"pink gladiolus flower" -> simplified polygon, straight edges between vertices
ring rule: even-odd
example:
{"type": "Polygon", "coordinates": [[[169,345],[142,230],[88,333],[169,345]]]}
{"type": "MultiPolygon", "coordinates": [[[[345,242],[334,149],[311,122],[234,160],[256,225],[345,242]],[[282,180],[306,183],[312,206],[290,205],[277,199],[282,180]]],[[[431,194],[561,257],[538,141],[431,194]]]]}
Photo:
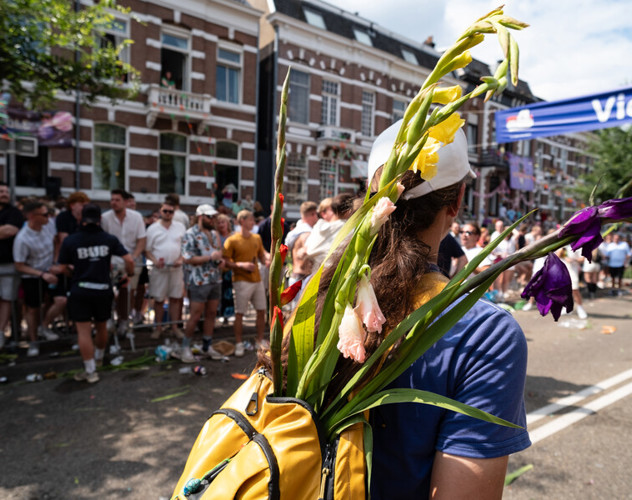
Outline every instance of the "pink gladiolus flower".
{"type": "Polygon", "coordinates": [[[342,353],[343,357],[348,358],[360,363],[365,362],[366,354],[364,347],[364,342],[366,334],[362,326],[362,323],[355,310],[349,305],[347,305],[339,329],[339,340],[337,346],[338,350],[342,353]]]}
{"type": "Polygon", "coordinates": [[[396,208],[395,204],[387,197],[382,197],[376,204],[373,208],[373,212],[371,218],[371,230],[373,234],[377,233],[381,227],[386,221],[388,217],[396,208]]]}
{"type": "Polygon", "coordinates": [[[289,287],[284,290],[280,295],[281,306],[284,306],[292,301],[296,296],[301,289],[302,285],[302,280],[299,280],[289,287]]]}
{"type": "Polygon", "coordinates": [[[376,332],[381,333],[382,327],[386,320],[380,308],[372,286],[366,276],[362,276],[358,285],[357,302],[357,308],[364,324],[369,332],[376,332]]]}

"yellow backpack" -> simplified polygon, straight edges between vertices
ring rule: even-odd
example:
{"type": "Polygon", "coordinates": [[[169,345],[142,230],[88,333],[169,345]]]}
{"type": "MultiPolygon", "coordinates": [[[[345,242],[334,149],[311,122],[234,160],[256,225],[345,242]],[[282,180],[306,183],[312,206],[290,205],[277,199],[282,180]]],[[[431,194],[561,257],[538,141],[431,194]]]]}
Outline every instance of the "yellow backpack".
{"type": "Polygon", "coordinates": [[[172,500],[199,499],[248,499],[297,500],[303,499],[354,500],[366,498],[366,467],[363,424],[358,422],[341,433],[334,442],[328,443],[310,406],[303,401],[293,398],[271,396],[273,389],[272,382],[263,369],[251,375],[223,405],[209,417],[197,438],[172,496],[172,500]]]}

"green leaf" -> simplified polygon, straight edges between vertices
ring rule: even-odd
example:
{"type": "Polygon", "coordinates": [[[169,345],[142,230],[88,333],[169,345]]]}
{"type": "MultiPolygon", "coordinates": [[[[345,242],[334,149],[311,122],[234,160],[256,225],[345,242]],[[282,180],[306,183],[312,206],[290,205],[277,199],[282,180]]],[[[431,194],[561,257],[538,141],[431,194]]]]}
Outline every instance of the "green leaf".
{"type": "Polygon", "coordinates": [[[525,473],[533,469],[533,464],[529,464],[520,468],[512,473],[506,475],[504,483],[505,487],[509,485],[519,477],[525,473]]]}
{"type": "Polygon", "coordinates": [[[368,398],[362,403],[355,406],[351,417],[370,409],[387,404],[404,403],[413,403],[426,404],[438,407],[463,414],[481,420],[508,427],[521,429],[522,427],[484,411],[443,396],[431,392],[415,389],[391,389],[378,393],[368,398]]]}

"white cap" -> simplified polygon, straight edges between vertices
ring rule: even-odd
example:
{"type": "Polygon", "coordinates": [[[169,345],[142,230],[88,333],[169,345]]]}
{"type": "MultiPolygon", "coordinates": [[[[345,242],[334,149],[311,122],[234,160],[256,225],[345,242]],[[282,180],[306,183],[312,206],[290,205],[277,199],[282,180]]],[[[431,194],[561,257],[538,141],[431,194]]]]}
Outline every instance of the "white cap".
{"type": "Polygon", "coordinates": [[[198,216],[204,215],[211,216],[218,214],[217,210],[210,205],[208,204],[201,204],[203,205],[199,205],[196,209],[195,215],[198,216]]]}
{"type": "MultiPolygon", "coordinates": [[[[420,197],[431,192],[450,186],[460,181],[468,175],[472,178],[477,178],[469,163],[466,136],[460,127],[455,134],[453,142],[443,146],[438,151],[439,159],[437,166],[437,173],[431,180],[423,182],[414,188],[402,193],[402,199],[410,199],[420,197]]],[[[399,120],[379,135],[373,144],[368,161],[368,183],[370,184],[377,169],[386,163],[390,155],[403,120],[399,120]]]]}

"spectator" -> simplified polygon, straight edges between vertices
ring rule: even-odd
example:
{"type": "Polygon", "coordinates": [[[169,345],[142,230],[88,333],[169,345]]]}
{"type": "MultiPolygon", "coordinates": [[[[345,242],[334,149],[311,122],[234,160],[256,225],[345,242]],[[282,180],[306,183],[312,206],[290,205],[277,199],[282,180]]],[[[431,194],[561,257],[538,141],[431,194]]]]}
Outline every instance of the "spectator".
{"type": "MultiPolygon", "coordinates": [[[[111,190],[110,209],[103,214],[101,223],[103,230],[117,237],[130,254],[137,268],[141,269],[143,265],[142,256],[146,243],[146,232],[142,216],[134,210],[127,209],[125,202],[126,192],[119,189],[111,190]]],[[[130,296],[137,289],[139,272],[135,272],[133,276],[126,285],[121,287],[117,299],[117,314],[118,318],[117,333],[120,337],[127,329],[127,321],[129,313],[128,304],[134,302],[130,296]]],[[[116,256],[112,261],[114,269],[122,273],[123,261],[116,256]]]]}
{"type": "Polygon", "coordinates": [[[296,227],[286,234],[285,242],[291,252],[295,241],[299,235],[311,231],[319,219],[317,210],[318,210],[316,203],[309,201],[301,203],[300,212],[301,219],[297,222],[296,227]]]}
{"type": "Polygon", "coordinates": [[[336,236],[352,212],[351,208],[354,196],[349,193],[341,193],[332,199],[331,205],[325,208],[321,213],[321,218],[315,225],[306,241],[306,256],[314,260],[313,271],[317,270],[325,259],[332,246],[336,236]],[[331,210],[331,216],[328,214],[331,210]]]}
{"type": "MultiPolygon", "coordinates": [[[[222,273],[222,295],[220,305],[220,316],[225,324],[230,318],[234,319],[234,303],[232,283],[232,271],[225,267],[222,273]]],[[[232,234],[233,234],[230,217],[224,214],[218,214],[216,222],[216,229],[220,239],[222,249],[227,238],[232,234]]]]}
{"type": "Polygon", "coordinates": [[[234,333],[236,341],[235,356],[239,357],[244,355],[244,346],[242,338],[243,328],[243,316],[247,312],[248,304],[252,303],[256,311],[256,345],[257,349],[262,346],[265,324],[266,298],[257,263],[257,259],[268,267],[269,263],[269,255],[264,249],[260,236],[252,233],[255,222],[254,216],[251,212],[244,210],[237,215],[237,221],[240,226],[240,232],[234,234],[227,239],[224,244],[224,256],[226,260],[226,264],[233,272],[233,283],[235,307],[235,314],[234,333]]]}
{"type": "MultiPolygon", "coordinates": [[[[478,225],[474,222],[467,222],[461,226],[460,233],[460,239],[462,247],[468,262],[475,258],[483,249],[478,243],[481,235],[481,231],[478,225]]],[[[490,258],[487,255],[475,270],[473,274],[477,274],[485,270],[490,267],[492,263],[490,258]]]]}
{"type": "Polygon", "coordinates": [[[11,304],[17,299],[19,283],[19,277],[16,273],[13,256],[13,243],[16,235],[24,223],[24,218],[21,212],[10,203],[10,190],[6,183],[0,181],[0,350],[4,346],[5,338],[4,332],[10,318],[11,312],[11,304]]]}
{"type": "Polygon", "coordinates": [[[458,241],[460,233],[460,226],[459,222],[455,221],[456,222],[453,222],[451,226],[450,233],[454,239],[458,241]]]}
{"type": "Polygon", "coordinates": [[[67,272],[72,265],[72,274],[68,302],[69,318],[75,322],[78,335],[78,343],[85,370],[74,375],[75,380],[95,383],[100,380],[95,368],[102,365],[108,338],[106,323],[111,314],[113,295],[110,277],[110,262],[112,254],[119,256],[125,261],[125,269],[128,276],[134,274],[134,262],[129,254],[117,238],[103,231],[100,226],[101,210],[97,205],[88,204],[83,207],[80,229],[65,239],[60,248],[60,263],[67,272]],[[94,344],[92,338],[92,320],[96,331],[94,344]]]}
{"type": "Polygon", "coordinates": [[[556,253],[561,258],[568,269],[571,280],[572,296],[573,298],[574,308],[579,318],[583,320],[589,317],[583,307],[579,284],[579,274],[584,258],[581,253],[581,248],[574,252],[570,245],[569,245],[558,250],[556,253]]]}
{"type": "Polygon", "coordinates": [[[162,323],[164,312],[164,301],[168,296],[169,302],[169,314],[172,325],[172,331],[180,340],[184,335],[178,326],[181,315],[181,300],[183,296],[183,287],[184,279],[182,266],[183,260],[181,252],[183,236],[186,230],[184,225],[174,220],[175,206],[166,201],[161,206],[161,219],[150,226],[147,230],[146,236],[147,240],[145,252],[147,257],[154,265],[149,273],[149,295],[154,299],[155,329],[151,336],[152,339],[159,339],[162,333],[162,323]]]}
{"type": "Polygon", "coordinates": [[[90,202],[89,198],[84,192],[78,191],[71,194],[67,200],[67,209],[59,213],[55,219],[55,223],[60,245],[61,245],[67,236],[78,231],[81,223],[82,211],[84,205],[90,202]]]}
{"type": "Polygon", "coordinates": [[[213,349],[211,345],[217,311],[221,294],[221,287],[222,249],[219,235],[213,230],[214,224],[214,219],[218,213],[213,207],[206,203],[197,207],[196,211],[197,223],[187,230],[184,236],[182,246],[182,256],[187,269],[187,281],[190,303],[190,316],[185,328],[185,336],[182,341],[182,348],[179,354],[182,361],[189,363],[194,361],[190,346],[196,326],[204,313],[203,338],[203,353],[212,359],[221,359],[222,355],[213,349]]]}
{"type": "MultiPolygon", "coordinates": [[[[255,232],[253,227],[253,231],[261,237],[264,249],[268,252],[272,251],[271,250],[271,243],[272,239],[271,234],[271,225],[272,223],[271,214],[258,224],[256,231],[255,232]]],[[[285,239],[290,229],[289,225],[285,220],[283,223],[283,235],[281,241],[283,243],[285,243],[285,239]]],[[[271,212],[273,207],[271,204],[270,208],[271,212]]]]}
{"type": "Polygon", "coordinates": [[[131,193],[127,191],[123,191],[123,196],[125,204],[125,207],[130,210],[136,210],[136,203],[135,196],[131,193]]]}
{"type": "Polygon", "coordinates": [[[621,241],[621,237],[619,233],[615,233],[613,236],[612,242],[606,246],[606,255],[608,260],[609,272],[612,279],[612,286],[613,292],[617,282],[618,282],[618,289],[617,293],[620,293],[622,285],[622,281],[626,265],[627,266],[630,256],[630,248],[627,242],[621,241]]]}
{"type": "Polygon", "coordinates": [[[185,228],[185,229],[189,227],[189,216],[185,212],[181,210],[180,203],[180,196],[176,193],[171,193],[165,196],[165,203],[168,203],[174,207],[175,207],[175,212],[173,218],[173,220],[182,224],[185,228]]]}
{"type": "Polygon", "coordinates": [[[447,277],[452,277],[467,264],[467,259],[460,245],[450,232],[440,241],[439,252],[437,260],[437,264],[442,273],[447,277]]]}
{"type": "Polygon", "coordinates": [[[39,350],[36,333],[39,325],[40,334],[48,340],[55,340],[59,337],[46,326],[63,311],[66,305],[66,296],[54,296],[52,305],[47,311],[44,317],[44,323],[40,327],[40,309],[46,298],[52,294],[49,285],[57,285],[58,281],[57,275],[62,272],[61,267],[53,265],[54,256],[57,252],[56,241],[56,230],[53,222],[49,220],[47,207],[41,202],[32,202],[25,205],[24,210],[27,222],[18,233],[14,240],[13,253],[16,271],[22,274],[22,285],[25,297],[27,332],[30,343],[27,356],[31,357],[39,355],[39,350]]]}
{"type": "Polygon", "coordinates": [[[318,207],[318,215],[323,219],[328,222],[331,220],[334,215],[332,208],[332,204],[333,200],[332,198],[324,198],[320,203],[318,207]]]}

